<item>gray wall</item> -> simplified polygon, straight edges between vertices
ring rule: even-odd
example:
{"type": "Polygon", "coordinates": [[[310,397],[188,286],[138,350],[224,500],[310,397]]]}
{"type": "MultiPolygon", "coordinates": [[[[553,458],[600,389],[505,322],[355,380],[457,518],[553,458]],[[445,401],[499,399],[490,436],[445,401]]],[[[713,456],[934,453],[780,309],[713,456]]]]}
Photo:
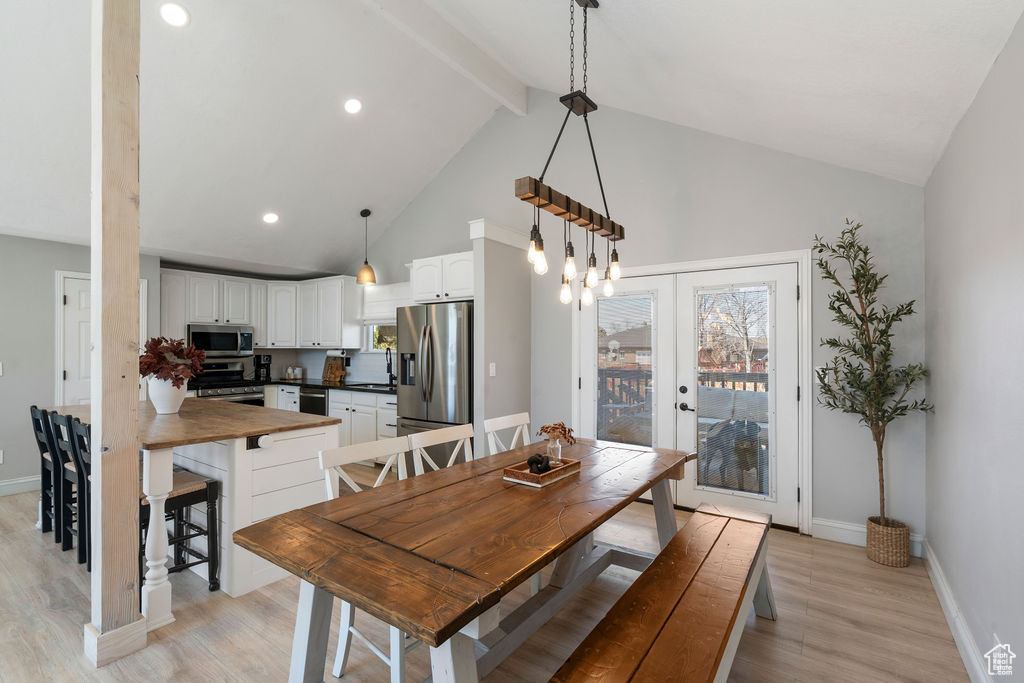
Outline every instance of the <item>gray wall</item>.
{"type": "MultiPolygon", "coordinates": [[[[38,453],[30,428],[28,412],[29,405],[52,406],[54,401],[55,367],[55,271],[62,270],[88,273],[90,269],[90,252],[89,247],[0,235],[0,343],[0,360],[3,364],[3,375],[0,379],[0,449],[4,449],[4,463],[0,467],[0,482],[39,474],[38,453]]],[[[140,261],[141,278],[148,280],[148,331],[151,336],[159,334],[160,302],[159,258],[144,255],[140,261]]]]}
{"type": "Polygon", "coordinates": [[[531,300],[529,296],[531,271],[526,266],[523,250],[488,239],[474,239],[473,243],[475,292],[474,319],[474,418],[477,434],[475,448],[486,454],[483,421],[489,418],[529,411],[531,407],[531,300]],[[490,363],[495,363],[496,371],[494,378],[489,373],[490,363]]]}
{"type": "MultiPolygon", "coordinates": [[[[862,220],[881,269],[892,274],[884,299],[890,302],[924,298],[923,189],[914,186],[786,154],[602,106],[590,119],[612,217],[624,224],[629,234],[620,251],[626,266],[653,264],[809,248],[814,234],[836,235],[846,216],[862,220]]],[[[468,249],[468,220],[481,217],[528,232],[531,209],[513,196],[513,180],[519,176],[539,174],[565,111],[551,92],[531,91],[530,114],[521,118],[501,109],[451,161],[370,249],[370,261],[390,280],[403,279],[403,264],[416,257],[468,249]]],[[[868,515],[877,513],[877,486],[871,435],[850,416],[814,409],[814,516],[862,524],[868,515]]],[[[569,418],[571,408],[570,315],[557,299],[559,277],[556,263],[543,278],[532,276],[532,418],[535,423],[569,418]]],[[[894,426],[887,444],[890,514],[910,522],[915,533],[924,533],[924,418],[913,418],[894,426]]],[[[601,207],[582,122],[573,120],[567,128],[546,180],[589,206],[601,207]]],[[[898,349],[901,358],[922,359],[924,352],[924,315],[917,316],[901,330],[898,349]]],[[[813,333],[815,340],[834,331],[826,304],[826,290],[815,281],[813,333]]],[[[558,250],[560,222],[545,214],[543,227],[552,261],[558,250]]],[[[823,363],[827,355],[816,349],[815,364],[823,363]]]]}
{"type": "Polygon", "coordinates": [[[928,419],[927,506],[928,541],[982,654],[994,646],[995,634],[1019,653],[1024,639],[1024,583],[1020,580],[1024,559],[1020,484],[1024,479],[1024,421],[1020,414],[1022,373],[1016,343],[1024,337],[1024,319],[1019,308],[1024,287],[1024,230],[1021,226],[1024,204],[1021,182],[1024,177],[1024,27],[1019,23],[969,110],[960,123],[926,187],[927,362],[932,371],[928,392],[937,409],[928,419]]]}

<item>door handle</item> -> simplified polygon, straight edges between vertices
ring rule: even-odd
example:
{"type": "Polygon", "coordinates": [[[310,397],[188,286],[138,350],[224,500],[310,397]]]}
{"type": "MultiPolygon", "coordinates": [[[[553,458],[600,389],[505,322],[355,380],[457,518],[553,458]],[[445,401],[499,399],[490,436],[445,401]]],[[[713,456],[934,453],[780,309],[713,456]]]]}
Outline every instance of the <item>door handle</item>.
{"type": "Polygon", "coordinates": [[[434,384],[435,365],[434,360],[434,338],[432,332],[432,325],[427,327],[427,360],[429,367],[429,382],[427,386],[427,402],[432,401],[434,384]]]}
{"type": "Polygon", "coordinates": [[[418,383],[422,401],[427,402],[426,387],[425,364],[424,360],[425,354],[425,345],[427,328],[425,324],[421,330],[417,350],[418,355],[417,360],[417,371],[419,375],[418,383]]]}
{"type": "Polygon", "coordinates": [[[689,407],[687,403],[683,402],[679,404],[679,410],[682,411],[687,411],[696,412],[695,409],[689,407]]]}

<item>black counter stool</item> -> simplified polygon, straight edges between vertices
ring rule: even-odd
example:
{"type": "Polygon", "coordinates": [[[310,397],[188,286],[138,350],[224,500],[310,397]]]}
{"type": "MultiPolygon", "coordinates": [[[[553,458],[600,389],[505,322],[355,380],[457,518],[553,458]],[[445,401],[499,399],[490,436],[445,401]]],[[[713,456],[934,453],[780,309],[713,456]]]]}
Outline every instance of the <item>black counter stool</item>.
{"type": "Polygon", "coordinates": [[[60,483],[62,550],[72,549],[74,540],[77,539],[78,564],[87,563],[88,535],[86,529],[89,517],[87,473],[81,470],[79,463],[80,458],[76,448],[73,424],[76,420],[70,416],[51,412],[49,415],[56,453],[62,465],[62,475],[60,483]]]}
{"type": "Polygon", "coordinates": [[[30,409],[33,432],[40,453],[41,490],[40,511],[42,533],[53,531],[55,543],[61,542],[61,526],[59,517],[61,506],[59,500],[60,486],[59,482],[60,468],[53,468],[53,453],[56,449],[53,440],[52,430],[48,411],[40,409],[33,404],[30,409]]]}

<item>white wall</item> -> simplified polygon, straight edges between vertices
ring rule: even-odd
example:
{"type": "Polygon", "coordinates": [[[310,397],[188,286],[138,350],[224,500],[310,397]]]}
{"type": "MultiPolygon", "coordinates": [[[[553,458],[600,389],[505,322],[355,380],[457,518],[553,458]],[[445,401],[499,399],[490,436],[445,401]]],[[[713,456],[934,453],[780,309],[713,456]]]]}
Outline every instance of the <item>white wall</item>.
{"type": "MultiPolygon", "coordinates": [[[[883,299],[892,302],[924,297],[923,190],[914,186],[813,161],[613,109],[602,108],[590,117],[612,216],[626,227],[628,235],[620,250],[627,266],[810,248],[814,233],[837,234],[847,216],[862,220],[881,269],[892,274],[883,299]]],[[[413,201],[370,250],[370,260],[386,282],[403,278],[402,265],[418,257],[468,249],[467,220],[482,217],[527,232],[531,223],[530,207],[513,197],[514,178],[539,174],[565,111],[553,93],[532,90],[529,115],[521,118],[501,109],[413,201]]],[[[814,409],[814,516],[856,523],[877,512],[877,485],[871,436],[852,417],[814,409]]],[[[570,362],[570,315],[557,300],[558,268],[552,267],[545,278],[532,277],[532,418],[538,423],[569,418],[573,395],[570,362]]],[[[915,417],[893,427],[888,441],[890,514],[909,522],[915,533],[924,533],[924,419],[915,417]]],[[[590,206],[601,207],[582,121],[572,120],[546,178],[550,184],[590,206]]],[[[899,338],[899,357],[919,360],[924,354],[923,314],[907,323],[899,338]]],[[[833,333],[823,286],[814,287],[814,339],[833,333]]],[[[544,233],[552,258],[559,249],[561,223],[545,214],[544,233]]],[[[816,350],[815,364],[825,361],[826,354],[816,350]]]]}
{"type": "Polygon", "coordinates": [[[1024,318],[1020,307],[1024,284],[1024,191],[1024,25],[1018,24],[970,109],[960,123],[925,189],[926,240],[927,360],[931,370],[928,392],[937,409],[928,419],[927,506],[928,540],[981,654],[993,647],[995,635],[1021,655],[1024,644],[1024,538],[1020,488],[1024,477],[1024,421],[1021,415],[1021,364],[1016,346],[1024,336],[1024,318]]]}
{"type": "MultiPolygon", "coordinates": [[[[0,360],[3,364],[3,374],[0,378],[0,449],[4,449],[4,462],[0,467],[0,482],[39,474],[38,451],[30,428],[29,406],[52,407],[54,402],[55,368],[55,271],[90,272],[90,252],[88,247],[0,235],[0,360]]],[[[141,278],[148,280],[148,331],[151,336],[159,334],[160,314],[160,297],[159,260],[152,256],[142,256],[140,263],[141,278]]]]}

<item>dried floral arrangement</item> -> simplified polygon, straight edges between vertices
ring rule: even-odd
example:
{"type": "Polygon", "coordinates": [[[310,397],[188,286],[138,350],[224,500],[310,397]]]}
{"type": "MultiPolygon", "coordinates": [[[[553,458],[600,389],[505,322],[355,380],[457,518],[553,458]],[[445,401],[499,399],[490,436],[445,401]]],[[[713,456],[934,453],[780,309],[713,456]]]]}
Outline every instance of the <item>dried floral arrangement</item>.
{"type": "Polygon", "coordinates": [[[145,353],[140,356],[139,368],[140,376],[145,377],[149,376],[171,381],[174,388],[180,388],[188,380],[203,372],[201,364],[206,358],[205,351],[199,350],[192,346],[185,347],[184,340],[173,340],[163,337],[154,337],[145,343],[145,353]]]}
{"type": "Polygon", "coordinates": [[[564,422],[558,422],[553,424],[546,424],[541,427],[537,435],[543,435],[549,439],[561,439],[568,445],[573,445],[576,441],[572,428],[567,427],[564,422]]]}

